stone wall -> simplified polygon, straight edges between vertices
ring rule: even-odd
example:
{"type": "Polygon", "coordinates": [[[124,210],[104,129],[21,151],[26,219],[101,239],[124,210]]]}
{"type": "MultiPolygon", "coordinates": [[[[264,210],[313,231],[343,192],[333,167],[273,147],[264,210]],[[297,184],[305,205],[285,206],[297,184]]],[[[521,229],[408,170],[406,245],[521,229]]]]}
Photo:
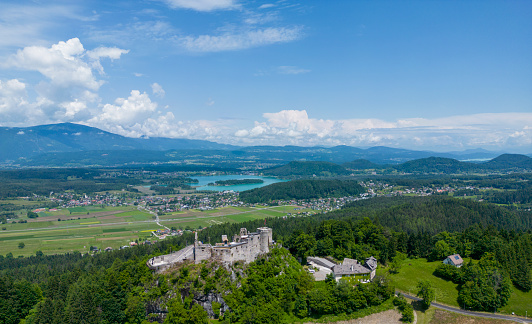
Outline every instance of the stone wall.
{"type": "Polygon", "coordinates": [[[222,245],[212,246],[209,244],[203,244],[200,242],[195,242],[195,263],[199,263],[203,260],[212,259],[222,262],[231,263],[238,261],[243,261],[246,263],[252,262],[261,254],[268,253],[270,245],[272,244],[272,230],[269,228],[263,227],[258,229],[258,233],[248,233],[246,229],[241,229],[240,235],[235,235],[235,241],[239,239],[239,243],[231,245],[222,245]]]}

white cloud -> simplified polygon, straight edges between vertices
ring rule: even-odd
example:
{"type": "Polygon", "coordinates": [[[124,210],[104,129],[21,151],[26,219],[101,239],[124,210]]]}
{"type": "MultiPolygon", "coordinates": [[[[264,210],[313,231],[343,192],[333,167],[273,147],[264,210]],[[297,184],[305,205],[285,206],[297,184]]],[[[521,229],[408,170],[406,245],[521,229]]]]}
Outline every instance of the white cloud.
{"type": "Polygon", "coordinates": [[[188,9],[205,12],[217,10],[226,10],[235,8],[237,5],[237,1],[233,0],[164,0],[171,8],[178,9],[176,8],[188,9]]]}
{"type": "Polygon", "coordinates": [[[103,68],[100,63],[101,58],[117,59],[129,51],[113,47],[101,47],[87,51],[78,38],[73,38],[66,41],[61,41],[48,47],[40,46],[30,46],[19,50],[4,62],[4,67],[39,72],[40,74],[34,84],[25,84],[16,79],[2,83],[0,93],[0,116],[10,124],[37,124],[66,121],[81,121],[90,118],[100,101],[98,91],[104,82],[96,77],[92,71],[97,70],[103,75],[103,68]]]}
{"type": "Polygon", "coordinates": [[[84,52],[84,48],[78,38],[74,38],[64,42],[62,41],[47,48],[39,46],[34,46],[26,47],[10,57],[7,62],[7,67],[14,67],[26,70],[37,71],[46,77],[50,79],[52,83],[60,86],[67,87],[74,85],[93,90],[97,90],[103,82],[96,80],[88,63],[82,60],[81,56],[84,52]]]}
{"type": "Polygon", "coordinates": [[[150,117],[155,112],[157,107],[157,103],[152,102],[148,95],[137,90],[132,90],[129,97],[127,99],[123,98],[119,98],[115,100],[115,104],[105,104],[100,114],[88,120],[88,123],[98,125],[102,125],[108,127],[113,124],[131,126],[150,117]]]}
{"type": "Polygon", "coordinates": [[[100,62],[100,58],[108,58],[112,60],[120,59],[121,55],[129,53],[129,50],[122,49],[115,47],[109,48],[111,47],[99,47],[95,49],[86,52],[87,57],[91,60],[91,64],[93,68],[97,70],[100,74],[104,74],[103,68],[100,62]]]}
{"type": "Polygon", "coordinates": [[[213,35],[201,35],[196,37],[190,36],[182,37],[179,41],[180,45],[189,51],[194,52],[217,52],[224,51],[239,50],[273,44],[289,42],[301,38],[303,34],[301,27],[272,27],[268,28],[248,30],[238,33],[232,33],[230,32],[215,36],[213,35]]]}
{"type": "Polygon", "coordinates": [[[292,75],[302,74],[311,72],[310,70],[306,69],[299,68],[295,66],[279,66],[277,69],[277,73],[281,74],[292,75]]]}
{"type": "Polygon", "coordinates": [[[270,4],[264,4],[260,6],[259,5],[259,9],[266,9],[271,8],[277,6],[274,4],[268,3],[270,4]]]}
{"type": "Polygon", "coordinates": [[[162,98],[163,97],[165,96],[165,92],[161,85],[160,85],[157,83],[153,83],[151,86],[153,94],[158,96],[162,98]]]}
{"type": "Polygon", "coordinates": [[[392,122],[376,119],[361,119],[327,120],[310,118],[305,110],[285,110],[275,113],[264,113],[265,122],[256,122],[253,127],[246,129],[239,129],[232,133],[235,137],[234,143],[285,145],[289,144],[306,146],[317,145],[334,145],[373,146],[380,145],[418,149],[427,149],[440,150],[474,148],[480,147],[497,150],[508,146],[532,149],[532,128],[532,113],[479,114],[432,119],[417,118],[413,119],[403,119],[392,122]]]}
{"type": "Polygon", "coordinates": [[[16,121],[23,119],[25,116],[24,106],[28,105],[27,104],[27,100],[26,85],[22,82],[17,79],[11,79],[13,80],[4,81],[0,80],[0,120],[4,120],[9,121],[13,120],[16,121]]]}

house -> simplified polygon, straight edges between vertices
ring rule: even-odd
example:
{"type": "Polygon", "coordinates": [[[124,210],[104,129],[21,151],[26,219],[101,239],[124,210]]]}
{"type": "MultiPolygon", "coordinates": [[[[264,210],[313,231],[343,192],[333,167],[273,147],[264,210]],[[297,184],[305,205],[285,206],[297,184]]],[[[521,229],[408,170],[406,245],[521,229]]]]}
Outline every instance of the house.
{"type": "Polygon", "coordinates": [[[356,282],[363,283],[369,283],[375,277],[377,265],[377,259],[372,256],[365,259],[365,264],[361,264],[356,260],[348,258],[344,258],[344,261],[340,264],[336,264],[327,259],[316,257],[307,257],[308,264],[312,266],[320,269],[320,273],[324,269],[326,272],[331,271],[336,281],[338,281],[342,278],[353,278],[356,282]]]}
{"type": "Polygon", "coordinates": [[[366,261],[364,265],[353,259],[345,258],[342,264],[335,265],[332,270],[336,281],[338,281],[342,278],[352,278],[361,283],[367,283],[373,280],[376,273],[377,264],[377,260],[372,256],[364,260],[366,261]]]}
{"type": "Polygon", "coordinates": [[[463,260],[459,254],[454,254],[449,256],[442,262],[445,264],[451,265],[457,268],[460,268],[463,264],[463,260]]]}

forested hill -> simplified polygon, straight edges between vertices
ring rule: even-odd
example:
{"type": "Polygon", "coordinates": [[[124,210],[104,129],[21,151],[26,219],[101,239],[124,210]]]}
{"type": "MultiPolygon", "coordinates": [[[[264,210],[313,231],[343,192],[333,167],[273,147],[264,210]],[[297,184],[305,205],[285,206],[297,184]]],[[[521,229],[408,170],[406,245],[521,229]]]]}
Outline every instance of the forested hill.
{"type": "Polygon", "coordinates": [[[365,159],[359,159],[349,162],[343,163],[342,166],[348,169],[357,170],[379,169],[381,169],[387,166],[385,165],[377,164],[365,159]]]}
{"type": "Polygon", "coordinates": [[[327,197],[336,197],[357,196],[366,190],[355,181],[351,180],[292,180],[294,181],[276,183],[263,187],[241,192],[239,196],[242,201],[249,203],[262,203],[274,200],[309,199],[327,197]]]}
{"type": "Polygon", "coordinates": [[[483,164],[488,168],[497,170],[502,169],[525,169],[532,170],[532,158],[525,155],[515,154],[503,154],[483,164]]]}
{"type": "Polygon", "coordinates": [[[263,170],[263,174],[267,175],[283,177],[296,176],[304,177],[321,176],[325,177],[347,175],[351,173],[347,169],[337,164],[331,162],[313,161],[293,161],[285,165],[279,167],[263,170]]]}
{"type": "Polygon", "coordinates": [[[368,217],[384,226],[397,231],[403,231],[409,233],[425,233],[434,234],[444,231],[460,231],[470,226],[477,224],[484,226],[492,226],[499,229],[514,230],[532,229],[531,213],[512,211],[490,203],[478,202],[466,199],[459,199],[448,197],[428,196],[430,197],[411,197],[377,198],[355,202],[347,205],[341,210],[330,213],[329,217],[344,217],[356,220],[368,217]]]}
{"type": "Polygon", "coordinates": [[[448,174],[457,173],[468,172],[472,170],[478,170],[480,166],[476,164],[466,162],[462,162],[454,159],[437,157],[431,157],[409,161],[394,167],[398,171],[409,173],[444,173],[448,174]]]}
{"type": "Polygon", "coordinates": [[[436,157],[421,158],[409,161],[396,165],[379,165],[366,160],[355,160],[341,165],[352,170],[386,170],[390,171],[394,170],[406,173],[438,173],[453,174],[469,172],[497,171],[504,172],[515,171],[532,170],[532,158],[525,155],[515,154],[503,154],[487,162],[479,163],[462,162],[452,158],[436,157]]]}

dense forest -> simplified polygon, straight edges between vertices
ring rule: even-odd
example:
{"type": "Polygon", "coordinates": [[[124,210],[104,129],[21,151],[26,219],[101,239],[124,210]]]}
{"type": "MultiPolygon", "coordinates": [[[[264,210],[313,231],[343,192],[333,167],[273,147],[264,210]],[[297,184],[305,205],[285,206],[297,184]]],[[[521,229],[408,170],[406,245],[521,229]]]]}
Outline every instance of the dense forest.
{"type": "MultiPolygon", "coordinates": [[[[19,197],[38,195],[48,195],[52,192],[63,192],[71,190],[77,193],[90,193],[102,191],[117,190],[128,188],[128,185],[135,185],[141,183],[139,179],[124,177],[102,178],[101,175],[104,171],[95,169],[69,168],[62,168],[60,169],[32,169],[20,170],[0,171],[0,182],[3,184],[0,187],[0,198],[19,197]]],[[[134,190],[130,187],[129,190],[134,190]]]]}
{"type": "Polygon", "coordinates": [[[278,167],[262,170],[265,175],[284,177],[330,177],[332,176],[347,175],[351,172],[339,165],[331,162],[313,161],[292,161],[285,165],[278,167]]]}
{"type": "Polygon", "coordinates": [[[356,196],[366,191],[365,189],[353,180],[294,180],[287,182],[279,182],[263,187],[241,192],[239,196],[242,201],[249,203],[261,203],[270,202],[275,200],[310,199],[329,197],[339,197],[356,196]]]}
{"type": "Polygon", "coordinates": [[[214,182],[216,183],[210,183],[207,185],[212,186],[227,186],[236,185],[255,184],[259,184],[265,182],[261,179],[230,179],[228,180],[218,180],[214,182]]]}
{"type": "MultiPolygon", "coordinates": [[[[309,255],[328,256],[338,260],[348,257],[359,260],[375,255],[381,265],[392,264],[398,254],[440,260],[453,253],[481,261],[465,265],[458,274],[436,273],[460,284],[459,302],[476,309],[493,311],[507,303],[511,289],[531,290],[532,238],[529,213],[525,216],[485,203],[438,197],[419,198],[383,198],[357,202],[340,211],[308,217],[270,218],[265,226],[273,228],[273,238],[287,249],[275,249],[268,255],[248,265],[237,263],[228,269],[216,263],[183,264],[164,274],[152,273],[145,265],[149,257],[181,248],[192,241],[192,232],[154,244],[93,255],[75,253],[14,259],[12,255],[0,257],[0,323],[17,323],[25,317],[25,323],[144,323],[150,322],[181,323],[206,323],[208,317],[219,318],[221,323],[281,323],[309,316],[318,317],[327,314],[345,314],[383,303],[393,295],[393,284],[384,278],[378,278],[368,285],[352,286],[330,280],[315,282],[301,266],[309,255]],[[403,215],[395,221],[406,224],[387,224],[393,215],[403,215]],[[461,222],[459,227],[446,218],[461,222]],[[478,214],[486,216],[486,220],[478,219],[478,214]]],[[[200,241],[238,233],[241,226],[252,230],[265,224],[263,219],[240,224],[228,223],[209,227],[199,232],[200,241]]]]}

